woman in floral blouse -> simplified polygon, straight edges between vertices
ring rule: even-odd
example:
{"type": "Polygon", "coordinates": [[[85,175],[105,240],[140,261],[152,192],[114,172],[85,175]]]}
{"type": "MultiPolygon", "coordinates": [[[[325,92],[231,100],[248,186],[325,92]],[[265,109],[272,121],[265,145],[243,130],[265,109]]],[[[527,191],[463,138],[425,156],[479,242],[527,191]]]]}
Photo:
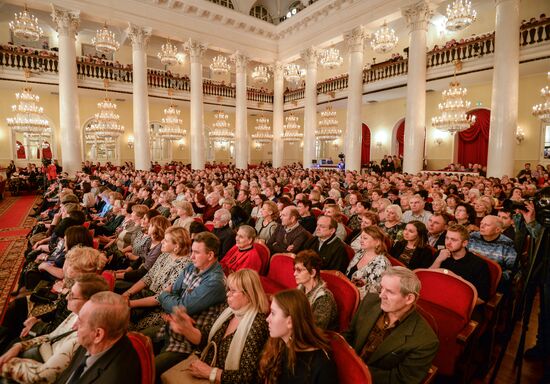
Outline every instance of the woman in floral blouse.
{"type": "Polygon", "coordinates": [[[390,266],[390,262],[386,257],[387,251],[386,240],[386,236],[382,230],[374,225],[363,229],[361,236],[361,251],[357,253],[351,261],[346,272],[347,277],[358,287],[362,299],[368,292],[377,292],[380,282],[382,273],[390,266]]]}

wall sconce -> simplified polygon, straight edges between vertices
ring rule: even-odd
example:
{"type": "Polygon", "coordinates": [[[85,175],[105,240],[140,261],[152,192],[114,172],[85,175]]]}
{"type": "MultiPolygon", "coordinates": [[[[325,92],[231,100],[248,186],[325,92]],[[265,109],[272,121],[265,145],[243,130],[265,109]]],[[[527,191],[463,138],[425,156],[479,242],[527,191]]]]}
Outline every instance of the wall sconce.
{"type": "Polygon", "coordinates": [[[376,147],[379,149],[381,149],[382,145],[382,142],[381,141],[377,141],[376,143],[376,147]]]}
{"type": "Polygon", "coordinates": [[[182,138],[177,141],[177,142],[179,150],[183,150],[183,149],[185,145],[185,140],[182,138]]]}
{"type": "Polygon", "coordinates": [[[379,131],[375,136],[375,143],[376,147],[380,150],[386,142],[387,140],[387,136],[385,132],[383,131],[379,131]]]}
{"type": "Polygon", "coordinates": [[[438,137],[434,139],[434,141],[438,146],[442,144],[443,140],[441,137],[438,137]]]}
{"type": "Polygon", "coordinates": [[[523,130],[518,126],[516,132],[516,136],[515,134],[517,144],[519,145],[525,139],[525,135],[523,130]]]}
{"type": "Polygon", "coordinates": [[[128,147],[132,149],[133,147],[134,149],[134,146],[135,140],[133,135],[129,135],[128,138],[127,143],[128,147]]]}

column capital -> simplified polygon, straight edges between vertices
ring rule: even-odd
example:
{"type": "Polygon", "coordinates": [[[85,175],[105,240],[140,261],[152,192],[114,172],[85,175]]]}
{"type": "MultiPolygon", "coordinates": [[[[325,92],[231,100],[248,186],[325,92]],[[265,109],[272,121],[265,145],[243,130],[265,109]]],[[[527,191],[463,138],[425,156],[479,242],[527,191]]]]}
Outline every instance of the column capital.
{"type": "Polygon", "coordinates": [[[51,16],[53,21],[55,24],[56,30],[60,35],[67,36],[75,36],[80,23],[80,11],[72,11],[56,8],[53,4],[51,5],[52,11],[51,16]]]}
{"type": "Polygon", "coordinates": [[[421,30],[427,30],[429,21],[433,14],[433,11],[431,10],[428,1],[422,0],[414,4],[403,8],[402,9],[402,14],[405,18],[409,27],[410,31],[421,30]]]}
{"type": "Polygon", "coordinates": [[[284,66],[282,62],[280,61],[276,61],[272,64],[271,68],[272,67],[274,77],[277,76],[283,76],[284,66]]]}
{"type": "Polygon", "coordinates": [[[366,32],[363,26],[358,26],[345,34],[344,39],[349,51],[352,52],[363,51],[364,40],[368,37],[366,32]]]}
{"type": "Polygon", "coordinates": [[[131,39],[133,48],[140,49],[144,49],[145,48],[152,33],[152,28],[148,27],[143,27],[133,24],[129,23],[127,30],[128,35],[131,39]]]}
{"type": "Polygon", "coordinates": [[[315,68],[317,65],[318,60],[319,56],[319,51],[318,49],[314,47],[310,47],[301,52],[300,55],[301,57],[306,63],[307,68],[315,68]]]}
{"type": "Polygon", "coordinates": [[[184,50],[189,56],[191,60],[191,62],[200,62],[200,60],[203,54],[206,50],[207,49],[207,45],[196,40],[190,38],[183,44],[184,50]]]}
{"type": "Polygon", "coordinates": [[[247,66],[250,58],[238,50],[230,56],[230,60],[234,63],[235,63],[235,67],[237,72],[245,72],[246,74],[247,66]]]}

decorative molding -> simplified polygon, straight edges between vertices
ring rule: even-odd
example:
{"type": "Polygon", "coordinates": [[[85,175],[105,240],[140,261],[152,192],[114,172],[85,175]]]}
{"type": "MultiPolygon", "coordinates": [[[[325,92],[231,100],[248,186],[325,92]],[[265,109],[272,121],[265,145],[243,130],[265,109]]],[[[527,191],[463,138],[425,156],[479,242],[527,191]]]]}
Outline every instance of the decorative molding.
{"type": "Polygon", "coordinates": [[[56,30],[60,36],[76,36],[78,27],[80,23],[80,11],[71,11],[58,8],[51,4],[52,13],[51,14],[52,19],[55,24],[56,30]]]}
{"type": "Polygon", "coordinates": [[[183,45],[185,51],[190,58],[191,62],[200,63],[203,53],[207,50],[207,45],[196,40],[189,38],[183,45]]]}
{"type": "Polygon", "coordinates": [[[319,51],[318,49],[314,47],[310,47],[301,52],[300,56],[306,63],[307,68],[315,68],[317,65],[319,57],[319,51]]]}
{"type": "Polygon", "coordinates": [[[350,52],[362,52],[364,48],[364,43],[368,36],[363,26],[360,26],[353,29],[349,32],[344,35],[344,38],[349,51],[350,52]]]}
{"type": "Polygon", "coordinates": [[[427,31],[428,27],[428,23],[434,12],[430,8],[429,3],[424,0],[421,0],[415,4],[402,8],[402,14],[406,21],[411,32],[418,30],[423,30],[427,31]]]}
{"type": "Polygon", "coordinates": [[[235,53],[230,56],[230,59],[235,65],[236,72],[246,72],[247,70],[247,66],[249,62],[249,57],[239,51],[236,51],[235,53]]]}
{"type": "Polygon", "coordinates": [[[132,42],[132,47],[135,49],[143,49],[145,48],[150,37],[152,33],[152,29],[149,27],[141,27],[130,23],[126,31],[132,42]]]}

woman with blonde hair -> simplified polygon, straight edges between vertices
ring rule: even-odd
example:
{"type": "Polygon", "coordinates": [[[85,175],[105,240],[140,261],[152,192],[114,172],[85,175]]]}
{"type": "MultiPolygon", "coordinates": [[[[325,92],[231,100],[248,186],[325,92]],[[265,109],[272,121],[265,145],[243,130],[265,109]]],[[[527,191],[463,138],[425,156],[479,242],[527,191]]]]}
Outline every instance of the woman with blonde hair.
{"type": "Polygon", "coordinates": [[[271,237],[275,231],[277,227],[277,220],[279,216],[279,210],[276,203],[267,199],[263,204],[257,221],[255,227],[257,234],[257,239],[263,242],[267,242],[271,237]]]}
{"type": "MultiPolygon", "coordinates": [[[[172,332],[184,337],[192,343],[204,348],[210,341],[217,344],[218,354],[213,366],[197,359],[190,366],[190,374],[197,378],[210,379],[210,383],[235,384],[258,383],[258,369],[259,357],[268,337],[268,330],[266,320],[266,314],[269,308],[269,303],[260,281],[259,274],[249,269],[243,269],[229,275],[227,279],[227,305],[214,322],[211,328],[200,329],[195,327],[193,319],[187,314],[184,308],[178,307],[167,318],[172,332]]],[[[177,364],[165,374],[164,379],[168,376],[177,378],[177,374],[180,370],[177,364]]],[[[205,361],[212,361],[214,351],[210,350],[207,354],[205,361]]]]}
{"type": "Polygon", "coordinates": [[[269,327],[270,338],[267,343],[260,360],[259,369],[260,379],[266,384],[301,383],[305,384],[324,383],[338,383],[338,378],[335,363],[329,356],[330,346],[320,329],[316,327],[308,300],[302,291],[295,289],[281,291],[274,295],[271,305],[271,312],[267,320],[269,327]]]}
{"type": "Polygon", "coordinates": [[[173,223],[173,226],[177,227],[181,227],[185,229],[189,232],[191,223],[194,221],[195,212],[194,212],[192,204],[187,201],[174,201],[173,205],[175,208],[177,217],[173,223]]]}
{"type": "Polygon", "coordinates": [[[405,226],[401,221],[403,214],[400,206],[395,204],[391,204],[386,207],[385,212],[385,220],[379,224],[380,227],[387,235],[392,241],[397,241],[401,239],[403,230],[405,226]]]}

